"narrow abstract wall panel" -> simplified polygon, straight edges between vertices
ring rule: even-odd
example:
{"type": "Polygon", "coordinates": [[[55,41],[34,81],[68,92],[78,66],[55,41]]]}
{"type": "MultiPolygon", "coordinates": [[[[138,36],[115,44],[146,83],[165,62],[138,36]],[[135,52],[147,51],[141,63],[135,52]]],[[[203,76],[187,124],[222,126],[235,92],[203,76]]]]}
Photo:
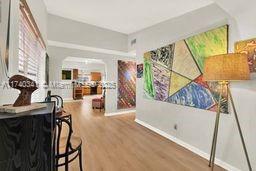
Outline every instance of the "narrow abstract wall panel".
{"type": "Polygon", "coordinates": [[[251,39],[237,42],[235,44],[235,52],[238,53],[243,53],[247,55],[248,55],[248,60],[249,66],[251,73],[256,73],[256,37],[255,39],[251,39]]]}
{"type": "Polygon", "coordinates": [[[143,76],[143,64],[137,64],[137,78],[142,78],[143,76]]]}
{"type": "MultiPolygon", "coordinates": [[[[217,110],[217,100],[220,94],[219,91],[220,90],[217,83],[212,83],[204,82],[202,72],[204,68],[204,62],[206,58],[213,55],[224,54],[228,52],[228,26],[227,25],[202,33],[155,50],[144,53],[144,91],[145,97],[160,101],[202,109],[206,110],[215,111],[217,110]]],[[[222,100],[221,113],[228,113],[228,102],[227,93],[225,92],[221,100],[222,100]]]]}
{"type": "Polygon", "coordinates": [[[119,60],[118,63],[118,95],[117,108],[119,109],[123,109],[134,108],[136,105],[136,69],[137,71],[136,63],[131,61],[123,61],[119,60]]]}

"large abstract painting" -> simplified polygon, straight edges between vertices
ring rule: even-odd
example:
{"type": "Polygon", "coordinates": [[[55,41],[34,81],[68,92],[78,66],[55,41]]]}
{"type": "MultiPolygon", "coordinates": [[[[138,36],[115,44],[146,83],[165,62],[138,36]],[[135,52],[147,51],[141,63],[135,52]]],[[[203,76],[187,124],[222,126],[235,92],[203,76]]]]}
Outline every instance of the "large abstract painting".
{"type": "Polygon", "coordinates": [[[136,105],[136,63],[131,61],[123,61],[119,60],[118,63],[118,95],[117,108],[120,109],[134,108],[136,105]]]}
{"type": "MultiPolygon", "coordinates": [[[[147,98],[155,99],[155,100],[202,109],[206,110],[215,111],[217,110],[217,100],[220,94],[220,86],[216,83],[210,83],[203,81],[204,62],[206,58],[213,55],[224,54],[228,52],[228,26],[226,25],[200,34],[199,34],[166,46],[146,53],[144,55],[144,92],[147,98]]],[[[221,98],[222,102],[221,111],[223,113],[228,113],[228,103],[227,92],[225,91],[221,98]]]]}
{"type": "Polygon", "coordinates": [[[247,40],[236,42],[235,45],[235,52],[238,53],[243,53],[248,55],[248,60],[249,66],[251,73],[256,73],[256,38],[254,39],[247,40]]]}

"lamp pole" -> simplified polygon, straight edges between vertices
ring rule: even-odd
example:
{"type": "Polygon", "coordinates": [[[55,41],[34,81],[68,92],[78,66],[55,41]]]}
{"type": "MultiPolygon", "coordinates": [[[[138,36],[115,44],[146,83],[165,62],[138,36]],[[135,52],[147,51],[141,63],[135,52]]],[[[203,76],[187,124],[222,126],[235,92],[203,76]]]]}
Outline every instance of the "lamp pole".
{"type": "Polygon", "coordinates": [[[211,166],[213,171],[214,167],[214,163],[216,151],[217,141],[218,133],[219,123],[221,110],[220,112],[221,105],[221,101],[223,92],[223,86],[228,84],[226,83],[228,82],[219,82],[219,83],[221,87],[221,91],[219,97],[217,112],[215,121],[215,125],[213,137],[211,151],[209,165],[210,168],[211,166]]]}
{"type": "Polygon", "coordinates": [[[249,170],[250,171],[252,171],[252,169],[249,157],[245,143],[245,141],[242,132],[238,117],[237,113],[233,99],[229,86],[229,84],[227,81],[223,81],[218,83],[221,85],[221,91],[219,96],[219,100],[217,112],[215,123],[215,125],[213,137],[211,151],[209,163],[209,167],[212,167],[212,171],[213,171],[214,167],[214,163],[216,151],[217,141],[219,124],[220,116],[221,100],[223,92],[223,87],[226,86],[227,88],[228,97],[230,97],[232,106],[234,112],[235,118],[238,128],[239,132],[243,147],[247,162],[249,170]]]}
{"type": "Polygon", "coordinates": [[[239,132],[243,147],[247,162],[249,170],[250,171],[252,171],[252,169],[249,157],[245,143],[245,142],[242,132],[240,124],[237,113],[234,103],[233,98],[229,87],[228,85],[227,91],[228,89],[228,94],[231,100],[232,107],[234,112],[235,118],[238,128],[239,132]]]}

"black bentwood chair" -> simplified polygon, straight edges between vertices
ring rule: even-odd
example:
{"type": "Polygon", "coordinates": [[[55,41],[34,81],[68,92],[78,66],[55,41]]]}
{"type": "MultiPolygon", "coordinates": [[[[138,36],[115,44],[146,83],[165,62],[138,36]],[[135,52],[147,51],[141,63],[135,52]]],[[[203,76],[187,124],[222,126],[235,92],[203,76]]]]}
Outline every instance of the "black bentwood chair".
{"type": "Polygon", "coordinates": [[[69,162],[70,163],[76,159],[78,157],[79,157],[79,161],[80,171],[82,171],[82,142],[81,138],[72,135],[73,131],[70,123],[67,119],[63,118],[56,118],[55,147],[55,163],[56,171],[58,171],[58,167],[65,166],[65,171],[68,171],[69,162]],[[65,134],[65,136],[62,135],[65,134]]]}
{"type": "Polygon", "coordinates": [[[71,114],[68,114],[64,109],[63,105],[64,103],[62,97],[58,95],[51,95],[51,93],[52,92],[48,91],[47,96],[45,99],[45,102],[49,102],[53,101],[55,102],[56,112],[56,118],[62,118],[67,119],[70,123],[72,127],[72,118],[71,114]]]}

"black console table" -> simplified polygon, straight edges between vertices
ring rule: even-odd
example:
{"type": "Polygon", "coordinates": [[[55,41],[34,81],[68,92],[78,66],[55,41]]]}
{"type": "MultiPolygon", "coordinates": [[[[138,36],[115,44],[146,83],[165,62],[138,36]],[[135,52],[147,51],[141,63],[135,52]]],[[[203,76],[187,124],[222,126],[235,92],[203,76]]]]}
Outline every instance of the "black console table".
{"type": "Polygon", "coordinates": [[[22,113],[18,114],[14,114],[0,113],[0,170],[3,171],[17,171],[15,170],[28,171],[32,170],[39,171],[50,171],[54,170],[54,127],[55,129],[54,120],[54,103],[46,103],[48,107],[40,109],[22,113]]]}

